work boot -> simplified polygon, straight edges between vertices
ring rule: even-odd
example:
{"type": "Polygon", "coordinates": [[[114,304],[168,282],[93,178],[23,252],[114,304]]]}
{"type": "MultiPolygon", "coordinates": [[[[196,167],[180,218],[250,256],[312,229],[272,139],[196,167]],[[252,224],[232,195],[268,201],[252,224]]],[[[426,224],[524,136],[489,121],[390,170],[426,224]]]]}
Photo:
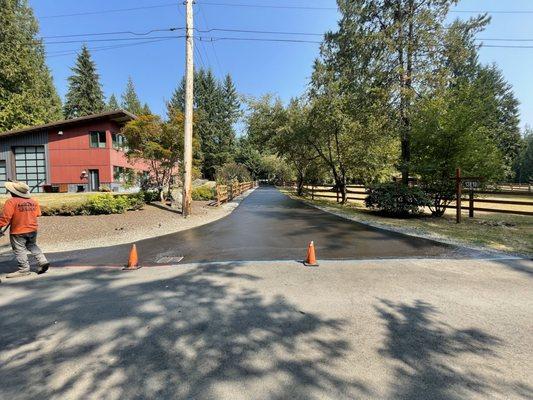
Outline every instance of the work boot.
{"type": "Polygon", "coordinates": [[[6,275],[6,278],[16,278],[30,275],[31,272],[28,270],[20,270],[6,275]]]}
{"type": "Polygon", "coordinates": [[[47,272],[49,268],[50,264],[49,263],[45,263],[45,264],[39,266],[39,268],[37,270],[37,274],[43,274],[47,272]]]}

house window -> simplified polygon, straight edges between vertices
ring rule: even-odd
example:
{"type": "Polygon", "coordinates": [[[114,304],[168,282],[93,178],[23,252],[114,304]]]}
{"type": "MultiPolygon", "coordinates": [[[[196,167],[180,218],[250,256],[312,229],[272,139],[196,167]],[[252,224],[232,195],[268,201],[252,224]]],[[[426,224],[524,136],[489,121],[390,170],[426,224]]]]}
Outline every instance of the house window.
{"type": "Polygon", "coordinates": [[[125,148],[126,140],[125,142],[125,137],[121,134],[116,133],[112,133],[112,144],[114,149],[118,150],[122,150],[125,148]]]}
{"type": "Polygon", "coordinates": [[[113,166],[113,172],[114,182],[116,182],[118,183],[123,181],[124,179],[124,168],[119,166],[113,166]]]}
{"type": "Polygon", "coordinates": [[[105,148],[106,146],[106,132],[100,131],[96,132],[95,130],[94,132],[90,132],[90,147],[95,148],[105,148]]]}

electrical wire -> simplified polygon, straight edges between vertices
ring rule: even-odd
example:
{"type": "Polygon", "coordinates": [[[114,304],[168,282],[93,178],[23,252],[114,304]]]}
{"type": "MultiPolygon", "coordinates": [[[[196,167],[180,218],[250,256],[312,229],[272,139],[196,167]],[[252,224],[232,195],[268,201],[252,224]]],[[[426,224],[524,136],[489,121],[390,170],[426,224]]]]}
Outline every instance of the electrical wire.
{"type": "MultiPolygon", "coordinates": [[[[215,58],[219,71],[221,77],[223,73],[223,69],[220,62],[215,46],[213,42],[210,42],[215,58]]],[[[206,30],[210,31],[209,30],[209,27],[207,21],[207,17],[200,4],[199,3],[198,8],[203,19],[206,30]]]]}
{"type": "MultiPolygon", "coordinates": [[[[168,38],[164,39],[148,40],[143,42],[124,44],[115,45],[99,46],[88,48],[92,52],[117,49],[120,48],[130,47],[148,44],[161,42],[170,40],[172,40],[168,38]]],[[[47,58],[52,58],[70,55],[75,55],[79,53],[79,49],[70,49],[66,50],[60,50],[56,51],[46,52],[47,58]]],[[[172,39],[176,39],[174,36],[172,39]]]]}
{"type": "Polygon", "coordinates": [[[162,8],[176,6],[178,3],[165,3],[167,4],[162,4],[149,6],[135,7],[130,8],[114,9],[94,11],[81,12],[77,13],[63,14],[55,15],[48,15],[42,16],[39,18],[44,19],[70,17],[79,16],[94,15],[112,13],[133,11],[151,9],[162,8]]]}
{"type": "Polygon", "coordinates": [[[137,36],[146,36],[152,33],[157,32],[172,32],[178,30],[184,30],[184,27],[172,27],[168,28],[164,28],[154,29],[144,32],[124,31],[105,32],[73,34],[65,35],[43,36],[38,39],[66,38],[72,37],[95,36],[99,36],[121,34],[129,34],[137,36]]]}

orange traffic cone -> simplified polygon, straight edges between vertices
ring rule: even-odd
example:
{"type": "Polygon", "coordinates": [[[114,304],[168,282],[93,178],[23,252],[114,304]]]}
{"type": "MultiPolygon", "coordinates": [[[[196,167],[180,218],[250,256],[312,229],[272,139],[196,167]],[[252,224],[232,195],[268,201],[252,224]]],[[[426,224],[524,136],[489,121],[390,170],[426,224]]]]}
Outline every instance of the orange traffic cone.
{"type": "Polygon", "coordinates": [[[304,265],[309,266],[319,266],[319,265],[316,260],[315,254],[314,243],[315,242],[311,241],[308,247],[306,260],[304,261],[304,265]]]}
{"type": "Polygon", "coordinates": [[[124,270],[136,270],[140,268],[138,261],[138,256],[136,246],[134,243],[130,251],[129,258],[127,266],[122,269],[124,270]]]}

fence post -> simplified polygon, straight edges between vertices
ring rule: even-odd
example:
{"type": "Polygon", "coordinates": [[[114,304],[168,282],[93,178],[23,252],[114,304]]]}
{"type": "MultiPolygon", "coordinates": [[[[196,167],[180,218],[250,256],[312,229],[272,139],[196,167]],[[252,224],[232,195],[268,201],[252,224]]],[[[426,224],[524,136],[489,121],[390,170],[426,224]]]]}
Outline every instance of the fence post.
{"type": "Polygon", "coordinates": [[[311,190],[311,195],[313,201],[314,199],[314,185],[312,185],[311,190]]]}
{"type": "Polygon", "coordinates": [[[460,168],[456,168],[456,223],[460,223],[461,221],[461,199],[462,193],[461,188],[462,190],[461,177],[461,170],[460,168]]]}
{"type": "Polygon", "coordinates": [[[469,218],[473,218],[474,216],[474,193],[473,189],[470,189],[469,194],[469,218]]]}
{"type": "Polygon", "coordinates": [[[339,202],[339,189],[336,185],[335,187],[336,193],[336,200],[338,204],[339,202]]]}

